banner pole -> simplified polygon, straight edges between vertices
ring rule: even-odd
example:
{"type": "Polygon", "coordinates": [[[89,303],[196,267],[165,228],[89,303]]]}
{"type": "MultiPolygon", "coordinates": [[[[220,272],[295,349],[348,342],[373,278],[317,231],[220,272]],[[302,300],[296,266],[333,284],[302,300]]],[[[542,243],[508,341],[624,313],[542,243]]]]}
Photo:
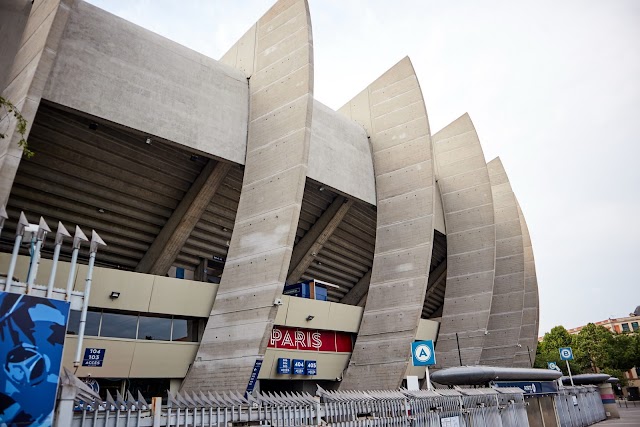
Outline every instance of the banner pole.
{"type": "Polygon", "coordinates": [[[570,379],[571,385],[574,386],[574,383],[572,378],[572,374],[570,368],[569,361],[567,360],[565,360],[569,375],[570,379]]]}

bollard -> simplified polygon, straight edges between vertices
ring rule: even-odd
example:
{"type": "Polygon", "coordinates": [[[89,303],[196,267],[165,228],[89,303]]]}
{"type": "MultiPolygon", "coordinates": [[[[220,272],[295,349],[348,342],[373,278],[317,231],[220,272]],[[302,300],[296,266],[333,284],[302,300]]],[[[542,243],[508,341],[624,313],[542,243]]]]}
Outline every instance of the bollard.
{"type": "Polygon", "coordinates": [[[606,413],[607,419],[614,418],[620,418],[619,412],[616,403],[615,397],[611,383],[603,383],[598,385],[600,396],[606,413]]]}

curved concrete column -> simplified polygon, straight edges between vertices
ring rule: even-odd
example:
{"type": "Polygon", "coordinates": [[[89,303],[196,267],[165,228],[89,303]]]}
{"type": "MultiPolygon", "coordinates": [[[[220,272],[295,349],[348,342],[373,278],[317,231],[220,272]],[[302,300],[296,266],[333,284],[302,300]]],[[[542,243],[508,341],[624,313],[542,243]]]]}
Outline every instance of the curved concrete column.
{"type": "Polygon", "coordinates": [[[475,365],[479,363],[490,313],[494,283],[495,255],[495,233],[493,200],[489,175],[480,142],[470,117],[465,114],[433,136],[436,177],[441,193],[447,233],[447,274],[444,306],[437,346],[438,368],[460,365],[456,336],[457,332],[462,365],[475,365]]]}
{"type": "Polygon", "coordinates": [[[420,86],[409,58],[405,58],[393,67],[343,107],[340,111],[363,125],[369,133],[373,155],[378,210],[376,243],[370,285],[360,328],[353,353],[340,389],[393,389],[399,386],[410,362],[410,344],[415,338],[425,296],[432,250],[434,190],[433,161],[428,120],[420,86]]]}
{"type": "Polygon", "coordinates": [[[481,364],[510,367],[513,363],[513,359],[518,348],[522,318],[524,290],[524,260],[522,232],[516,199],[503,166],[500,159],[496,158],[487,164],[493,198],[495,222],[496,246],[494,289],[488,326],[488,334],[485,338],[484,345],[481,356],[481,364]]]}
{"type": "Polygon", "coordinates": [[[311,26],[307,1],[301,0],[280,0],[266,13],[224,57],[222,61],[242,69],[249,78],[250,104],[248,138],[243,186],[229,252],[217,297],[195,360],[183,384],[183,389],[246,389],[255,361],[264,355],[277,310],[274,302],[282,293],[290,261],[302,200],[307,170],[313,100],[313,58],[311,26]]]}
{"type": "Polygon", "coordinates": [[[537,341],[539,329],[539,300],[537,279],[535,267],[535,261],[528,227],[520,206],[518,204],[518,212],[520,219],[523,239],[524,259],[524,277],[525,289],[523,302],[522,319],[522,324],[520,332],[520,346],[514,357],[513,367],[531,367],[536,355],[537,341]]]}

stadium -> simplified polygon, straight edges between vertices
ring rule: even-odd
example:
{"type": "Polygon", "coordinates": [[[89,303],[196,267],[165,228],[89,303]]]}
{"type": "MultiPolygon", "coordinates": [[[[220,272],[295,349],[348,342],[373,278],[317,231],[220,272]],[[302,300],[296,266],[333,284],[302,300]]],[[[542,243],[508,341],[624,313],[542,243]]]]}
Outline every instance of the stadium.
{"type": "MultiPolygon", "coordinates": [[[[140,388],[149,396],[167,390],[245,390],[254,371],[260,390],[310,390],[314,385],[341,390],[396,389],[410,376],[425,377],[424,370],[411,366],[411,342],[433,339],[437,358],[435,369],[468,365],[532,367],[538,336],[538,294],[533,252],[525,218],[499,157],[488,162],[471,119],[466,113],[440,131],[431,131],[421,88],[409,57],[404,57],[376,80],[354,89],[352,99],[336,112],[314,99],[314,67],[311,19],[305,0],[280,0],[217,61],[81,1],[12,2],[0,15],[4,48],[0,82],[3,97],[16,104],[27,121],[26,136],[33,158],[23,156],[20,131],[9,114],[0,125],[0,200],[8,215],[0,236],[0,272],[7,273],[21,212],[35,225],[42,216],[54,232],[59,220],[68,230],[97,231],[106,244],[97,251],[83,349],[102,349],[100,364],[73,366],[81,308],[72,301],[62,363],[82,378],[91,377],[104,389],[140,388]]],[[[52,278],[53,237],[44,241],[37,283],[84,290],[90,245],[80,245],[77,269],[72,268],[72,239],[62,242],[59,264],[52,278]]],[[[29,245],[22,245],[13,277],[25,283],[30,266],[29,245]]]]}

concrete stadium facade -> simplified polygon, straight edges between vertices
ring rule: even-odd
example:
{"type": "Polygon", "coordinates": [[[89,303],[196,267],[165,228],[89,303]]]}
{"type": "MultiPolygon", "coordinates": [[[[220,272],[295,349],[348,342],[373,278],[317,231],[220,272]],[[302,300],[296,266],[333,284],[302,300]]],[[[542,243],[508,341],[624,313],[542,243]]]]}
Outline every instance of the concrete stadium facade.
{"type": "MultiPolygon", "coordinates": [[[[136,360],[136,351],[151,355],[165,348],[174,389],[244,389],[258,359],[264,361],[260,377],[265,388],[281,379],[310,380],[276,373],[276,359],[306,357],[305,350],[278,348],[273,339],[276,328],[352,334],[354,341],[350,351],[315,351],[320,366],[317,378],[343,389],[389,389],[399,387],[406,375],[425,375],[411,366],[410,344],[417,339],[436,339],[437,368],[476,364],[529,367],[538,336],[538,295],[533,254],[527,225],[500,159],[487,162],[471,119],[466,114],[435,134],[431,132],[422,91],[409,57],[401,60],[336,112],[313,99],[313,43],[309,8],[305,0],[279,0],[218,62],[78,0],[11,1],[2,5],[0,33],[8,42],[2,52],[1,95],[15,103],[28,121],[28,143],[37,155],[26,160],[16,142],[21,138],[9,116],[2,120],[8,136],[0,141],[0,201],[11,215],[5,229],[13,231],[19,211],[97,230],[109,245],[98,254],[98,289],[121,291],[120,300],[92,296],[91,308],[102,315],[93,345],[111,346],[122,356],[102,371],[79,371],[97,377],[161,378],[162,366],[136,360]],[[137,332],[148,315],[200,318],[202,327],[191,345],[141,342],[138,334],[115,341],[100,333],[107,315],[137,315],[137,332]],[[284,285],[314,279],[330,283],[327,302],[283,297],[284,285]]],[[[7,254],[11,240],[3,235],[0,249],[7,254]]]]}

